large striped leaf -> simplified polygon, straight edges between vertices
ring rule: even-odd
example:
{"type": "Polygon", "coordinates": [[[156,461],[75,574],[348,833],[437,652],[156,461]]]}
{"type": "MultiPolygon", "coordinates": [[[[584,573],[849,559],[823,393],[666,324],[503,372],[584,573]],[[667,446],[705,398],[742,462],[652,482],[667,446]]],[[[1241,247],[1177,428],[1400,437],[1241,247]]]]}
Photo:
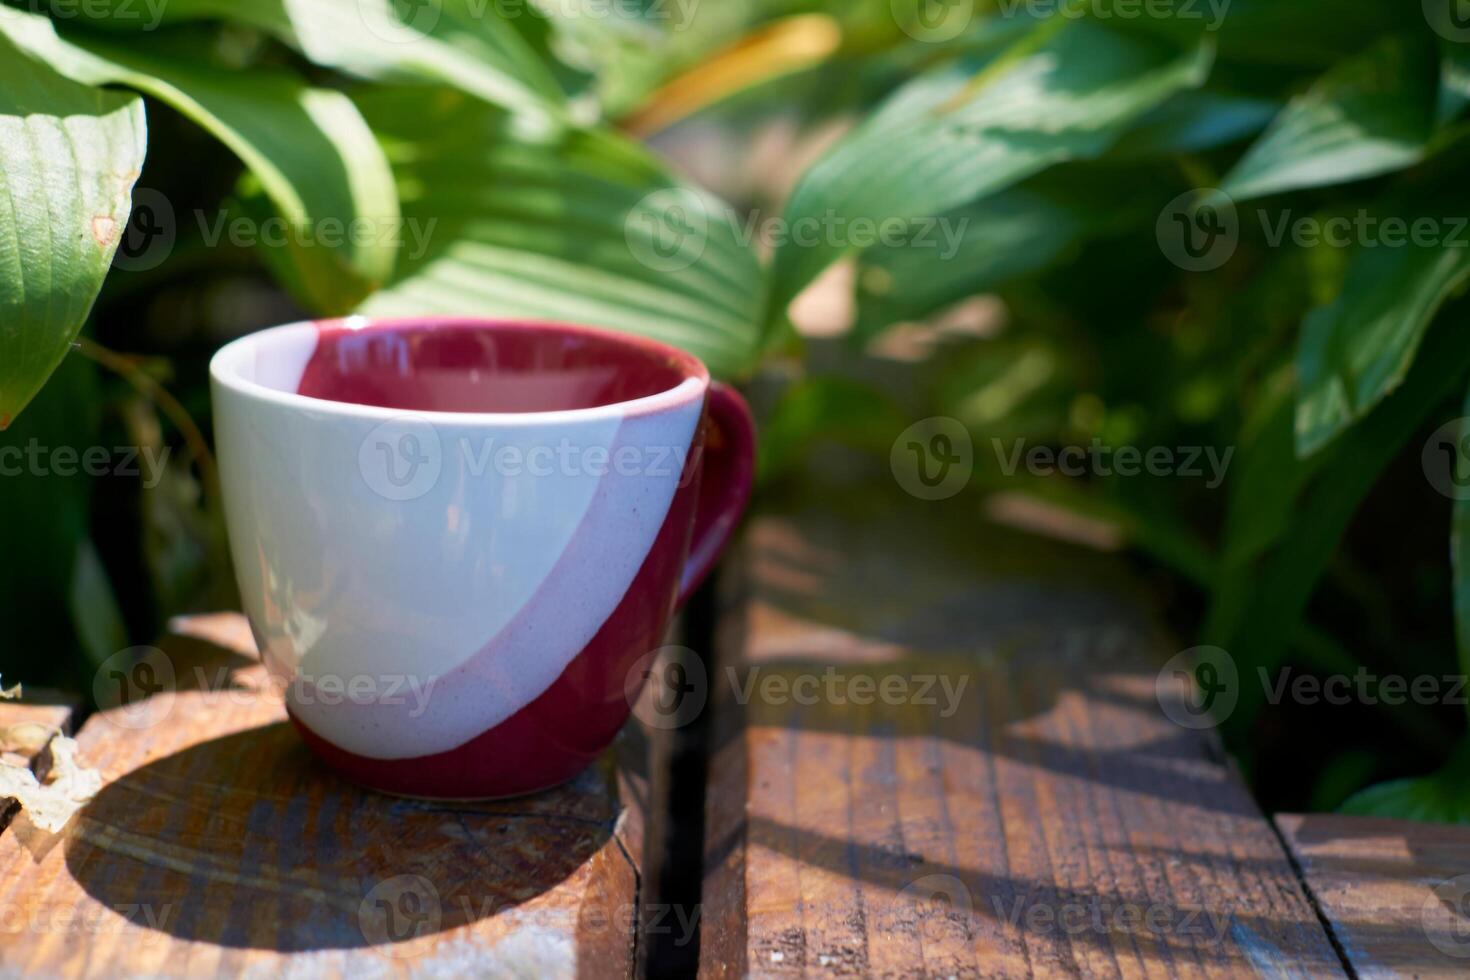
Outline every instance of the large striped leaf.
{"type": "Polygon", "coordinates": [[[862,252],[857,279],[858,318],[854,332],[856,339],[867,339],[893,323],[923,318],[951,303],[1041,271],[1073,253],[1085,241],[1155,221],[1159,202],[1149,172],[1136,163],[1126,169],[1078,165],[1057,167],[1020,185],[980,199],[939,217],[933,224],[920,223],[915,234],[895,243],[880,243],[862,252]]]}
{"type": "Polygon", "coordinates": [[[1015,188],[977,201],[942,216],[932,227],[922,224],[900,243],[876,246],[864,252],[857,279],[859,313],[855,334],[866,339],[895,323],[922,318],[945,305],[993,287],[1005,280],[1040,270],[1080,242],[1087,229],[1087,215],[1066,201],[1024,188],[1015,188]]]}
{"type": "Polygon", "coordinates": [[[1058,162],[1098,156],[1114,144],[1131,122],[1175,93],[1202,83],[1211,62],[1211,52],[1203,43],[1183,52],[1171,45],[1110,30],[1093,21],[1053,18],[998,53],[946,65],[904,86],[867,122],[806,173],[786,209],[785,220],[793,232],[777,253],[772,314],[777,314],[813,278],[838,257],[861,246],[846,231],[857,221],[879,224],[933,217],[1003,188],[1058,162]]]}
{"type": "Polygon", "coordinates": [[[1302,95],[1292,101],[1228,175],[1220,188],[1236,200],[1375,176],[1411,165],[1422,158],[1434,129],[1437,83],[1436,60],[1427,41],[1418,37],[1388,37],[1357,56],[1335,66],[1302,95]]]}
{"type": "Polygon", "coordinates": [[[1404,379],[1434,314],[1453,290],[1470,278],[1470,230],[1463,216],[1470,215],[1470,192],[1456,181],[1417,192],[1416,199],[1400,197],[1379,210],[1386,219],[1403,223],[1403,240],[1365,242],[1352,257],[1342,291],[1334,303],[1307,315],[1299,342],[1297,364],[1299,390],[1295,425],[1297,451],[1304,456],[1316,452],[1376,405],[1404,379]],[[1415,226],[1425,229],[1416,243],[1415,226]]]}
{"type": "Polygon", "coordinates": [[[452,86],[507,108],[540,114],[555,110],[563,95],[554,75],[514,24],[540,17],[526,0],[421,0],[411,3],[392,0],[169,0],[151,5],[140,0],[92,0],[80,6],[60,0],[48,0],[56,9],[64,7],[72,18],[79,14],[103,26],[144,31],[158,26],[157,18],[167,23],[211,19],[227,20],[257,27],[292,45],[314,63],[370,78],[433,81],[452,86]]]}
{"type": "Polygon", "coordinates": [[[36,393],[63,358],[96,299],[129,215],[132,188],[143,163],[146,135],[143,105],[136,96],[104,92],[74,82],[29,57],[0,35],[0,428],[5,428],[36,393]]]}
{"type": "Polygon", "coordinates": [[[543,318],[581,322],[650,336],[695,352],[718,374],[739,373],[753,359],[764,291],[761,270],[725,207],[676,183],[643,148],[608,132],[562,129],[537,137],[502,113],[450,91],[397,89],[377,92],[362,101],[364,113],[386,143],[399,183],[408,232],[396,282],[368,300],[363,311],[396,316],[438,312],[543,318]]]}
{"type": "Polygon", "coordinates": [[[293,274],[286,277],[309,307],[329,315],[347,312],[391,276],[400,229],[396,192],[387,161],[351,100],[337,91],[309,87],[288,73],[255,69],[246,85],[235,73],[208,65],[186,47],[186,38],[146,36],[124,45],[88,36],[59,36],[48,18],[16,12],[0,16],[0,33],[80,83],[129,85],[172,106],[228,145],[250,169],[290,230],[271,239],[283,242],[293,274]]]}

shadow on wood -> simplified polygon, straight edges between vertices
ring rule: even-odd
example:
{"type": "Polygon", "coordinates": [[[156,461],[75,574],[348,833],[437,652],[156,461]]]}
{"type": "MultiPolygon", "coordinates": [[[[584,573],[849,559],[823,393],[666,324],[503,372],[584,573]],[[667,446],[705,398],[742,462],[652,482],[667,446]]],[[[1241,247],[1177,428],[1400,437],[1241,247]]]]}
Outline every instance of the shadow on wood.
{"type": "Polygon", "coordinates": [[[143,766],[110,783],[77,817],[76,831],[66,843],[67,867],[84,890],[109,908],[144,903],[154,910],[142,922],[179,938],[232,946],[295,951],[392,943],[462,926],[506,911],[556,886],[596,853],[611,837],[612,816],[519,812],[514,805],[437,804],[385,798],[363,791],[320,769],[287,723],[275,723],[203,742],[143,766]]]}
{"type": "Polygon", "coordinates": [[[1278,839],[1232,768],[1213,732],[1177,724],[1157,692],[1160,667],[1177,647],[1161,630],[1116,557],[1040,541],[878,487],[873,493],[804,501],[753,520],[744,539],[744,582],[732,583],[710,686],[719,739],[710,766],[701,976],[800,976],[816,972],[949,976],[1340,974],[1342,967],[1278,839]]]}
{"type": "Polygon", "coordinates": [[[171,635],[151,654],[153,674],[132,676],[130,694],[89,718],[77,736],[80,762],[101,771],[104,787],[57,835],[41,832],[22,811],[0,834],[0,882],[10,883],[7,908],[21,927],[0,944],[0,975],[66,975],[84,972],[122,977],[276,974],[357,976],[419,971],[437,975],[628,976],[634,964],[645,780],[626,761],[643,747],[628,738],[574,779],[549,791],[504,801],[465,803],[404,800],[359,789],[318,764],[286,720],[279,693],[257,660],[243,617],[226,613],[176,624],[190,636],[171,635]]]}

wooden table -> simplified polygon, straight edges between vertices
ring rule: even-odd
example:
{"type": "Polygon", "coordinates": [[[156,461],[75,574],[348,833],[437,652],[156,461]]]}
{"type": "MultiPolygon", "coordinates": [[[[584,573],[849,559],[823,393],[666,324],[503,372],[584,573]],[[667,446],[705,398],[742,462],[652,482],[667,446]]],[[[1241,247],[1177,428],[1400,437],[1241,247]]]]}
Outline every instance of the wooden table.
{"type": "Polygon", "coordinates": [[[1164,715],[1155,689],[1160,666],[1179,646],[1158,630],[1116,560],[979,524],[958,509],[913,500],[897,492],[828,496],[766,515],[747,530],[740,580],[727,580],[715,683],[717,743],[710,768],[701,976],[1305,976],[1470,973],[1470,876],[1459,890],[1440,884],[1470,871],[1470,829],[1367,822],[1332,816],[1280,818],[1280,833],[1260,812],[1211,731],[1182,727],[1164,715]],[[826,693],[814,700],[795,696],[816,686],[826,693]]]}
{"type": "MultiPolygon", "coordinates": [[[[1117,557],[983,524],[958,507],[909,499],[896,489],[772,505],[749,525],[716,590],[694,608],[716,659],[685,663],[679,688],[706,708],[664,740],[635,723],[603,762],[557,791],[497,804],[429,804],[363,793],[317,767],[285,722],[238,615],[191,620],[161,644],[176,672],[176,689],[153,695],[144,714],[93,713],[78,732],[83,761],[107,777],[103,791],[55,836],[11,812],[0,839],[0,976],[681,976],[921,976],[1462,975],[1470,965],[1470,835],[1465,829],[1319,816],[1262,816],[1211,731],[1177,726],[1158,707],[1157,668],[1175,649],[1117,557]],[[685,960],[649,954],[672,941],[685,960]]],[[[9,758],[46,769],[46,733],[67,729],[69,706],[0,704],[9,758]]]]}
{"type": "MultiPolygon", "coordinates": [[[[77,737],[84,763],[102,770],[106,787],[58,836],[41,832],[21,812],[0,836],[0,976],[365,976],[411,974],[455,976],[626,976],[632,974],[641,828],[637,767],[619,765],[613,755],[558,790],[504,803],[447,804],[394,799],[357,789],[318,767],[292,730],[239,615],[191,621],[161,646],[174,667],[177,689],[87,720],[77,737]]],[[[0,725],[38,722],[65,729],[67,710],[3,705],[0,725]]]]}

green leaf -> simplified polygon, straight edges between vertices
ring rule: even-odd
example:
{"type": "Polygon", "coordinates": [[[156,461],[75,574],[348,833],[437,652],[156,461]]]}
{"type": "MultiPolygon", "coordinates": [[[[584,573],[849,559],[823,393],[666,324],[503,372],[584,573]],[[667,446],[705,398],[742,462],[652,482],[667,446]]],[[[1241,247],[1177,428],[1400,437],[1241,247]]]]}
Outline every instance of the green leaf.
{"type": "Polygon", "coordinates": [[[1222,56],[1244,60],[1255,60],[1294,65],[1331,65],[1396,28],[1418,26],[1418,4],[1345,4],[1337,0],[1232,0],[1226,9],[1219,40],[1222,56]]]}
{"type": "Polygon", "coordinates": [[[1132,225],[1152,224],[1157,214],[1156,186],[1136,164],[1124,175],[1111,168],[1080,164],[1055,168],[1021,185],[984,198],[916,226],[897,243],[875,245],[861,254],[857,280],[858,318],[853,337],[865,341],[895,323],[921,319],[956,301],[1046,269],[1073,253],[1086,240],[1125,229],[1132,225]]]}
{"type": "Polygon", "coordinates": [[[919,224],[898,245],[879,245],[863,253],[857,279],[859,314],[854,333],[858,339],[868,339],[894,323],[919,319],[946,305],[1010,279],[1040,270],[1056,261],[1083,238],[1088,216],[1067,202],[1019,187],[977,201],[940,217],[933,225],[919,224]]]}
{"type": "Polygon", "coordinates": [[[564,96],[552,72],[514,25],[518,19],[540,19],[526,0],[421,0],[412,3],[381,0],[167,0],[154,7],[142,0],[92,0],[80,6],[64,4],[70,13],[107,27],[147,31],[165,23],[220,19],[256,27],[297,48],[308,59],[316,64],[372,79],[432,81],[449,85],[506,108],[544,115],[560,104],[564,96]]]}
{"type": "Polygon", "coordinates": [[[1470,215],[1470,193],[1459,181],[1398,196],[1377,210],[1381,218],[1402,223],[1408,238],[1396,246],[1377,238],[1387,234],[1388,225],[1380,223],[1373,240],[1362,243],[1351,260],[1343,289],[1335,302],[1310,313],[1304,322],[1297,355],[1299,390],[1295,427],[1297,452],[1307,456],[1321,449],[1402,382],[1431,320],[1448,296],[1470,277],[1470,230],[1457,215],[1470,215]],[[1417,245],[1413,239],[1415,226],[1428,230],[1417,245]]]}
{"type": "Polygon", "coordinates": [[[1110,154],[1109,158],[1135,158],[1195,153],[1232,143],[1258,132],[1270,122],[1280,106],[1272,101],[1220,92],[1185,90],[1141,118],[1136,126],[1120,139],[1110,154]]]}
{"type": "Polygon", "coordinates": [[[1201,84],[1211,63],[1211,50],[1202,43],[1181,54],[1177,47],[1107,29],[1092,21],[1055,18],[998,54],[965,59],[928,73],[903,87],[868,121],[807,172],[787,205],[785,219],[792,232],[775,257],[773,314],[783,310],[793,297],[836,258],[859,247],[853,221],[870,222],[880,227],[935,216],[999,190],[1061,161],[1095,157],[1107,150],[1136,118],[1178,91],[1201,84]]]}
{"type": "Polygon", "coordinates": [[[1456,120],[1470,104],[1470,43],[1456,43],[1445,40],[1441,46],[1441,62],[1439,95],[1436,116],[1437,122],[1442,126],[1456,120]]]}
{"type": "MultiPolygon", "coordinates": [[[[1258,562],[1241,561],[1221,569],[1202,639],[1231,651],[1243,673],[1259,667],[1274,668],[1299,630],[1305,608],[1358,507],[1381,473],[1436,405],[1461,385],[1470,366],[1470,348],[1454,325],[1444,324],[1425,335],[1424,349],[1401,386],[1361,422],[1329,454],[1305,460],[1293,459],[1278,449],[1272,457],[1279,461],[1276,479],[1289,488],[1301,488],[1289,527],[1273,529],[1275,540],[1258,562]]],[[[1228,726],[1234,735],[1249,731],[1265,697],[1262,685],[1246,685],[1228,726]]],[[[1270,442],[1277,447],[1289,440],[1290,412],[1271,413],[1277,432],[1270,442]]],[[[1260,541],[1239,553],[1264,550],[1260,541]]]]}
{"type": "Polygon", "coordinates": [[[352,102],[338,91],[310,87],[287,73],[253,68],[247,85],[242,83],[237,73],[209,65],[188,49],[185,37],[136,39],[127,46],[94,37],[60,37],[47,18],[15,12],[15,16],[0,16],[0,32],[76,81],[94,85],[125,84],[169,104],[226,144],[246,164],[291,230],[281,236],[295,274],[288,277],[308,306],[323,314],[345,314],[391,276],[400,228],[399,211],[391,171],[376,141],[352,102]]]}
{"type": "Polygon", "coordinates": [[[1365,178],[1401,169],[1420,160],[1433,133],[1436,80],[1427,43],[1417,38],[1389,37],[1329,70],[1309,90],[1291,102],[1224,180],[1220,189],[1238,201],[1301,188],[1321,186],[1365,178]]]}
{"type": "Polygon", "coordinates": [[[438,312],[569,320],[650,336],[696,353],[719,375],[746,371],[755,354],[764,295],[762,272],[728,208],[674,181],[645,149],[611,132],[570,130],[535,137],[505,114],[450,91],[397,89],[375,92],[361,104],[375,131],[385,138],[400,186],[407,232],[397,279],[363,306],[364,313],[410,315],[438,312]]]}
{"type": "Polygon", "coordinates": [[[70,587],[69,604],[73,622],[80,645],[93,663],[99,664],[112,654],[127,647],[127,633],[122,613],[106,571],[90,538],[83,538],[78,545],[70,587]]]}
{"type": "Polygon", "coordinates": [[[1462,741],[1445,767],[1429,776],[1390,781],[1373,786],[1354,795],[1343,804],[1340,812],[1360,816],[1373,816],[1433,822],[1463,824],[1470,823],[1470,739],[1462,741]]]}
{"type": "Polygon", "coordinates": [[[1295,388],[1288,370],[1281,370],[1264,383],[1238,436],[1240,448],[1233,478],[1220,557],[1221,569],[1232,570],[1244,568],[1271,548],[1280,538],[1292,529],[1296,501],[1321,460],[1310,466],[1295,458],[1292,435],[1295,388]]]}
{"type": "Polygon", "coordinates": [[[0,35],[0,429],[5,428],[38,391],[63,358],[90,311],[109,268],[130,210],[132,188],[144,160],[146,129],[142,101],[134,96],[100,91],[71,81],[29,57],[0,35]]]}
{"type": "Polygon", "coordinates": [[[0,563],[0,620],[7,624],[3,662],[7,684],[20,680],[76,688],[80,679],[65,672],[81,662],[76,653],[93,648],[85,638],[92,626],[77,618],[78,563],[88,545],[91,479],[79,465],[64,469],[55,465],[62,450],[74,453],[74,461],[101,442],[101,410],[96,368],[82,356],[67,357],[47,385],[7,431],[0,432],[0,512],[9,516],[0,522],[0,554],[12,559],[0,563]]]}

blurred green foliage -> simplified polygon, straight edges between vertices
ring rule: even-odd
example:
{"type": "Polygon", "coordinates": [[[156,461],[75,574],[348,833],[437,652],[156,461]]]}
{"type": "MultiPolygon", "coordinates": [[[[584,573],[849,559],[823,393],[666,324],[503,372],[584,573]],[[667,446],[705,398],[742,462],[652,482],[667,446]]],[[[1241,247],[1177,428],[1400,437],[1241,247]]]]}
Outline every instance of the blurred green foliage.
{"type": "Polygon", "coordinates": [[[173,0],[166,4],[20,5],[0,6],[0,181],[13,215],[0,208],[0,415],[15,418],[0,447],[171,449],[160,480],[27,473],[0,479],[4,677],[87,688],[91,663],[152,636],[170,613],[230,600],[216,486],[193,420],[208,418],[204,362],[222,339],[300,314],[455,312],[564,318],[649,334],[692,349],[727,377],[762,376],[762,483],[775,492],[827,444],[883,470],[896,434],[923,416],[952,416],[971,433],[979,465],[967,493],[1019,495],[1108,528],[1139,556],[1182,634],[1229,650],[1242,675],[1241,700],[1223,730],[1268,802],[1467,820],[1465,712],[1455,705],[1359,703],[1332,712],[1272,700],[1266,678],[1285,670],[1435,677],[1470,670],[1470,505],[1435,487],[1431,460],[1445,450],[1451,485],[1470,468],[1469,434],[1439,428],[1461,415],[1468,372],[1470,30],[1455,2],[1342,4],[1325,0],[954,0],[587,0],[278,0],[255,4],[173,0]],[[999,465],[1017,440],[1025,446],[1195,449],[1228,461],[1222,482],[1165,474],[1060,476],[999,465]],[[283,247],[210,237],[218,216],[311,230],[336,220],[367,231],[334,243],[289,234],[283,247]],[[813,294],[852,308],[834,339],[814,339],[795,310],[813,294]],[[167,218],[167,246],[134,234],[167,218]],[[85,249],[53,228],[87,228],[85,249]]]}

